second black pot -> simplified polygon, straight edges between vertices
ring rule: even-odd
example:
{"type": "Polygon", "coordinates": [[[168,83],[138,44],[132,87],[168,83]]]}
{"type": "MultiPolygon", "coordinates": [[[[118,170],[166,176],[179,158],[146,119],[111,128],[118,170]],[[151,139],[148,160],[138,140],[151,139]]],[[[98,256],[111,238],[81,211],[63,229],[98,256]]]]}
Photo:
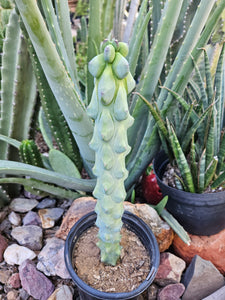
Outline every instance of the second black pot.
{"type": "Polygon", "coordinates": [[[68,235],[66,240],[65,247],[65,260],[67,268],[70,274],[72,279],[77,286],[79,291],[80,300],[105,300],[118,299],[122,300],[124,299],[137,300],[137,297],[147,289],[153,281],[157,272],[159,264],[159,259],[160,257],[158,245],[154,235],[149,227],[139,218],[133,214],[128,212],[124,212],[122,219],[125,226],[136,234],[144,245],[149,253],[151,262],[149,274],[148,275],[144,282],[141,283],[138,288],[130,292],[122,293],[108,293],[97,290],[89,286],[83,281],[79,278],[74,269],[72,265],[72,253],[76,242],[81,234],[91,227],[95,225],[96,217],[97,217],[95,212],[91,212],[82,218],[73,226],[68,235]]]}
{"type": "Polygon", "coordinates": [[[166,167],[169,162],[168,157],[164,151],[158,153],[155,158],[153,164],[158,184],[164,196],[168,194],[168,201],[166,206],[167,210],[171,213],[184,228],[188,232],[195,235],[213,235],[219,232],[225,228],[225,191],[213,193],[205,193],[203,194],[191,193],[179,190],[175,188],[170,187],[162,182],[162,178],[165,171],[166,167]]]}

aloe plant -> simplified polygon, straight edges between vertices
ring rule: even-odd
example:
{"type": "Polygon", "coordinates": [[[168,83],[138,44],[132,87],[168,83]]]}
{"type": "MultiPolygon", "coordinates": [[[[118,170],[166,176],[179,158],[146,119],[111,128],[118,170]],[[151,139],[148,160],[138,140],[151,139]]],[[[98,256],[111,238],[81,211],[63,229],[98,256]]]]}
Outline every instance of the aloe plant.
{"type": "Polygon", "coordinates": [[[223,43],[218,60],[214,77],[211,75],[209,59],[206,50],[202,49],[204,53],[204,70],[203,75],[194,61],[195,69],[194,82],[192,81],[188,84],[185,98],[178,94],[172,90],[168,90],[178,101],[186,113],[177,122],[178,126],[176,128],[176,122],[167,118],[164,120],[155,103],[148,103],[145,98],[141,97],[148,106],[157,123],[164,148],[170,159],[172,164],[176,164],[180,173],[176,175],[177,187],[186,191],[193,193],[201,193],[209,188],[214,189],[224,185],[225,183],[225,168],[224,161],[225,157],[224,138],[224,68],[225,44],[223,43]]]}
{"type": "MultiPolygon", "coordinates": [[[[182,94],[190,78],[194,67],[192,57],[196,62],[200,56],[199,48],[204,47],[217,25],[225,6],[225,0],[217,2],[213,0],[207,1],[199,1],[198,8],[189,0],[177,1],[153,1],[150,8],[147,0],[143,0],[139,9],[139,14],[128,36],[129,52],[128,61],[131,66],[131,73],[139,80],[136,88],[149,102],[153,98],[158,99],[158,106],[164,117],[172,111],[172,106],[176,102],[170,92],[166,89],[160,90],[158,86],[159,79],[167,89],[172,89],[177,93],[182,94]],[[167,56],[173,44],[177,47],[173,53],[171,57],[167,56]],[[151,21],[151,36],[147,36],[149,23],[151,21]],[[182,18],[188,11],[193,11],[188,18],[182,18]],[[176,35],[181,43],[174,43],[176,35]]],[[[94,123],[88,115],[86,106],[90,101],[94,86],[92,75],[88,73],[86,77],[85,94],[80,87],[79,77],[77,73],[76,59],[73,49],[73,40],[71,34],[67,1],[56,1],[55,10],[51,1],[15,0],[16,7],[20,16],[21,27],[33,62],[33,66],[44,112],[45,126],[41,128],[46,132],[50,130],[53,137],[66,123],[70,133],[70,138],[66,144],[70,145],[76,141],[83,163],[91,178],[93,178],[92,169],[95,159],[95,153],[89,146],[94,129],[94,123]],[[54,113],[49,117],[49,107],[54,104],[54,113]],[[59,114],[63,121],[57,124],[59,114]]],[[[134,124],[128,131],[128,139],[131,151],[126,158],[126,166],[130,174],[125,181],[126,190],[130,190],[158,150],[160,145],[156,124],[153,117],[149,115],[143,102],[136,96],[138,95],[129,96],[129,110],[134,119],[134,124]]],[[[122,15],[117,2],[114,10],[121,15],[115,15],[113,10],[108,8],[116,2],[112,1],[95,0],[90,2],[87,50],[87,62],[99,54],[100,44],[110,33],[112,29],[112,20],[122,20],[122,15]],[[106,28],[101,25],[109,19],[111,26],[106,28]],[[107,3],[104,7],[103,3],[107,3]]],[[[33,174],[43,188],[44,182],[49,184],[47,173],[51,172],[51,184],[58,184],[58,172],[47,170],[24,164],[18,164],[23,171],[21,175],[33,174]],[[46,175],[42,177],[41,172],[46,175]]],[[[0,162],[1,174],[17,175],[18,171],[13,162],[6,168],[5,160],[10,158],[5,154],[0,162]]],[[[12,119],[10,113],[6,123],[2,123],[0,133],[9,138],[12,119]]],[[[73,153],[75,148],[69,146],[69,150],[59,149],[76,164],[73,153]]],[[[6,52],[11,57],[5,61],[13,66],[13,61],[17,54],[16,47],[12,46],[14,53],[6,52]]],[[[122,37],[121,26],[114,25],[115,33],[122,37]]],[[[3,112],[12,112],[12,102],[7,102],[9,109],[3,112]]],[[[10,76],[10,84],[4,86],[8,88],[12,87],[13,76],[10,76]]],[[[58,144],[63,143],[63,133],[58,139],[58,144]]],[[[68,188],[69,184],[64,177],[64,188],[68,188]]],[[[1,138],[5,141],[0,144],[6,149],[6,138],[1,138]]],[[[7,105],[4,100],[0,106],[7,105]]],[[[125,0],[120,4],[125,7],[125,0]]],[[[50,166],[47,160],[45,167],[50,166]]],[[[14,18],[18,18],[14,10],[14,18]]],[[[31,186],[31,182],[27,180],[27,184],[31,186]]],[[[2,178],[2,183],[8,178],[2,178]]],[[[23,140],[18,137],[19,143],[23,140]]],[[[15,45],[17,38],[13,39],[15,45]]],[[[11,71],[16,70],[12,66],[11,71]]],[[[80,184],[78,190],[82,190],[80,184]]],[[[73,177],[74,181],[79,180],[73,177]]],[[[5,115],[1,113],[1,118],[5,115]]],[[[10,160],[14,160],[11,156],[10,160]]]]}

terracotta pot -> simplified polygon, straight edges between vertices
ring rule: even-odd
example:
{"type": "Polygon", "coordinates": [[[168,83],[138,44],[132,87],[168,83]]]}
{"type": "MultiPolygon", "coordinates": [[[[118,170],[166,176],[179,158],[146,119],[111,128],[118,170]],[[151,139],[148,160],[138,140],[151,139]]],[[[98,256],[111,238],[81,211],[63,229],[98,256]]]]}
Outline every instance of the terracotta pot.
{"type": "Polygon", "coordinates": [[[154,171],[156,175],[158,184],[164,196],[167,195],[169,196],[166,208],[177,220],[184,228],[188,232],[194,235],[211,235],[215,234],[219,232],[225,228],[225,191],[220,192],[199,194],[195,193],[191,193],[179,190],[175,188],[170,187],[162,182],[162,178],[169,160],[165,152],[162,151],[158,153],[155,158],[153,163],[154,171]]]}
{"type": "Polygon", "coordinates": [[[68,235],[66,240],[65,249],[65,260],[67,268],[70,274],[72,279],[77,286],[79,291],[80,300],[101,300],[120,299],[120,300],[127,299],[131,299],[136,300],[138,296],[146,290],[150,285],[153,281],[158,269],[160,256],[157,242],[150,228],[139,218],[133,214],[125,212],[122,219],[124,224],[127,228],[135,233],[140,239],[146,248],[149,253],[151,261],[150,271],[145,281],[140,284],[138,288],[130,292],[120,293],[109,293],[100,291],[93,288],[88,285],[78,277],[72,265],[72,253],[77,240],[81,234],[89,228],[95,225],[96,217],[97,217],[95,212],[91,212],[83,217],[73,226],[68,235]]]}

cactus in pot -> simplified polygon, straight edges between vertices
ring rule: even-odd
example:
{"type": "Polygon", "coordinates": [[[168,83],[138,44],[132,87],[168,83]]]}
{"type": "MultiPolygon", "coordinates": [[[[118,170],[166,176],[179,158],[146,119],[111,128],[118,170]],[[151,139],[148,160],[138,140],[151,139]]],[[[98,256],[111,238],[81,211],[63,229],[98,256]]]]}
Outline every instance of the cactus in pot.
{"type": "Polygon", "coordinates": [[[93,172],[97,178],[97,182],[93,194],[98,199],[96,207],[97,219],[96,224],[99,228],[99,240],[98,245],[101,251],[101,260],[108,264],[115,265],[120,255],[120,230],[122,226],[123,202],[126,197],[126,191],[124,186],[124,182],[128,175],[125,164],[125,158],[130,150],[127,139],[127,129],[133,124],[133,119],[129,113],[127,99],[127,94],[130,93],[135,86],[135,82],[129,71],[129,65],[125,57],[128,53],[128,47],[125,43],[119,42],[115,41],[105,41],[102,46],[102,53],[93,58],[89,63],[89,71],[95,78],[95,85],[90,104],[87,109],[89,114],[95,121],[94,131],[90,146],[95,152],[95,164],[93,168],[93,172]]]}

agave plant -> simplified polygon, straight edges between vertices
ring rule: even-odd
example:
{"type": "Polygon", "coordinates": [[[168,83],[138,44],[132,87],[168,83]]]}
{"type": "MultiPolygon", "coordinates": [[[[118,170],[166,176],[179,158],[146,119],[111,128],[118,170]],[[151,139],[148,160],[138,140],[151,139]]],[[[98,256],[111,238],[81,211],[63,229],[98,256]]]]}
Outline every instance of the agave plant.
{"type": "Polygon", "coordinates": [[[149,104],[143,97],[141,97],[148,106],[158,125],[163,146],[172,164],[177,166],[179,171],[175,176],[176,187],[191,193],[201,193],[210,188],[214,189],[221,187],[225,184],[225,168],[224,161],[225,157],[224,118],[224,103],[225,99],[224,88],[225,81],[224,70],[225,45],[223,43],[216,68],[215,74],[211,75],[209,58],[205,49],[203,49],[204,53],[204,69],[200,70],[197,64],[193,61],[195,68],[195,73],[193,78],[188,84],[185,94],[185,98],[176,93],[172,90],[168,90],[174,98],[177,99],[185,113],[179,119],[179,112],[176,112],[176,119],[167,119],[164,121],[162,116],[158,110],[156,103],[149,104]]]}
{"type": "MultiPolygon", "coordinates": [[[[79,80],[70,27],[69,9],[67,1],[54,1],[54,6],[50,0],[15,0],[16,7],[11,14],[3,47],[2,66],[1,123],[0,129],[1,137],[1,150],[0,173],[11,177],[0,177],[0,183],[19,183],[31,188],[35,191],[40,190],[49,193],[70,194],[75,190],[92,192],[96,184],[96,180],[92,172],[95,160],[95,152],[89,146],[94,130],[94,122],[88,114],[86,107],[90,103],[94,87],[94,82],[91,74],[87,73],[84,93],[79,80]],[[43,164],[37,166],[31,160],[29,164],[15,161],[18,157],[18,153],[14,151],[14,156],[9,155],[8,143],[20,149],[21,142],[30,138],[29,134],[36,96],[36,83],[41,101],[42,111],[39,118],[42,131],[54,156],[59,155],[81,170],[80,155],[83,164],[92,179],[88,180],[75,177],[74,173],[66,174],[58,168],[53,166],[49,159],[41,157],[43,164]],[[15,82],[19,88],[22,84],[15,78],[21,69],[17,68],[18,61],[17,57],[23,53],[19,49],[22,44],[20,36],[22,32],[24,44],[32,67],[23,90],[29,97],[28,104],[15,102],[16,95],[20,95],[22,99],[27,99],[19,93],[15,93],[15,82]],[[19,131],[26,128],[26,134],[22,136],[12,134],[12,126],[19,131]],[[13,126],[16,114],[12,114],[13,108],[18,109],[19,126],[13,126]],[[52,138],[57,142],[60,153],[56,153],[52,143],[52,138]],[[30,113],[25,117],[21,116],[24,111],[30,113]],[[6,70],[11,70],[9,77],[6,70]]],[[[129,45],[129,53],[127,57],[130,67],[131,74],[137,80],[136,91],[140,93],[150,102],[152,98],[157,99],[158,106],[163,116],[171,112],[175,101],[168,88],[179,94],[183,93],[194,68],[193,59],[197,61],[200,56],[199,48],[204,48],[218,23],[225,6],[225,0],[195,1],[184,0],[166,1],[152,1],[150,7],[147,0],[143,0],[140,7],[135,7],[135,1],[131,1],[130,7],[133,11],[138,10],[138,18],[131,11],[124,34],[129,45]],[[159,80],[167,89],[158,89],[159,80]]],[[[128,142],[131,147],[131,151],[126,157],[126,167],[129,172],[125,185],[127,191],[131,190],[142,173],[154,156],[160,145],[157,128],[154,118],[148,112],[142,100],[135,94],[128,99],[130,113],[134,119],[134,124],[128,129],[128,142]]],[[[87,54],[87,62],[99,54],[100,44],[110,34],[115,37],[123,40],[121,7],[126,7],[126,1],[108,1],[98,0],[89,2],[87,54]]]]}

